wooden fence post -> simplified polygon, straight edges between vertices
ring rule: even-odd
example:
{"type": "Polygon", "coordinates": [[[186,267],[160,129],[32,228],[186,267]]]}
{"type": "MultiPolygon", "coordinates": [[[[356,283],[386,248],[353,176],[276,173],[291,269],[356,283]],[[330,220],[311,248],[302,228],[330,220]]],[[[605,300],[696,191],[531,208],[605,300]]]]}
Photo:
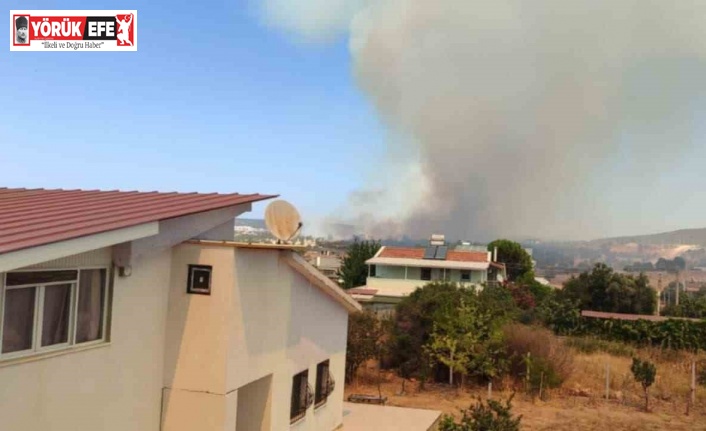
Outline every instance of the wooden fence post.
{"type": "Polygon", "coordinates": [[[530,373],[530,369],[531,353],[527,351],[526,371],[526,389],[527,393],[530,393],[531,391],[530,373]]]}
{"type": "Polygon", "coordinates": [[[610,363],[606,363],[606,375],[605,392],[605,396],[606,400],[609,400],[610,394],[610,363]]]}
{"type": "Polygon", "coordinates": [[[696,397],[696,361],[692,359],[691,376],[690,397],[690,402],[692,406],[695,405],[696,400],[695,395],[696,397]]]}
{"type": "Polygon", "coordinates": [[[692,359],[691,367],[690,392],[688,398],[687,397],[686,415],[689,416],[692,407],[695,403],[695,391],[696,387],[695,385],[696,381],[695,377],[696,371],[696,362],[692,359]]]}

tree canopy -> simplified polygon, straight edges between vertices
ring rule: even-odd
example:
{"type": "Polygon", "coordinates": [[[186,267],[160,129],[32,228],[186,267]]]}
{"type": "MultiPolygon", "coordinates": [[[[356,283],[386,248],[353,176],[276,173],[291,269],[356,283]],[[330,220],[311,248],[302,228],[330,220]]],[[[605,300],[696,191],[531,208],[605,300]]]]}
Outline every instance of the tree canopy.
{"type": "Polygon", "coordinates": [[[672,272],[677,272],[686,269],[686,261],[681,257],[676,257],[672,260],[668,260],[660,257],[654,267],[656,270],[672,272]]]}
{"type": "Polygon", "coordinates": [[[491,378],[499,373],[497,359],[502,325],[511,319],[514,306],[510,293],[503,287],[487,287],[480,292],[458,286],[449,282],[432,282],[417,290],[397,304],[389,345],[391,360],[403,377],[419,372],[423,375],[433,370],[435,365],[441,364],[460,374],[484,379],[491,378]]]}
{"type": "Polygon", "coordinates": [[[497,260],[506,265],[508,277],[511,282],[522,277],[527,277],[534,278],[532,258],[519,243],[504,239],[499,239],[488,244],[488,251],[493,252],[497,246],[497,260]]]}
{"type": "Polygon", "coordinates": [[[349,316],[346,357],[346,364],[345,375],[346,381],[350,383],[359,367],[367,360],[379,357],[380,353],[380,343],[383,332],[381,322],[373,312],[369,311],[354,313],[349,316]]]}
{"type": "Polygon", "coordinates": [[[365,262],[374,256],[381,247],[381,242],[372,240],[365,240],[361,241],[356,238],[347,248],[347,255],[344,259],[338,273],[339,276],[342,280],[342,288],[347,289],[365,285],[368,272],[365,262]]]}
{"type": "Polygon", "coordinates": [[[615,273],[613,269],[604,264],[600,263],[595,265],[591,272],[584,272],[577,277],[573,277],[565,283],[561,295],[565,298],[577,302],[581,309],[609,312],[639,314],[654,314],[657,304],[657,298],[656,291],[650,287],[648,278],[643,274],[636,276],[615,273]]]}

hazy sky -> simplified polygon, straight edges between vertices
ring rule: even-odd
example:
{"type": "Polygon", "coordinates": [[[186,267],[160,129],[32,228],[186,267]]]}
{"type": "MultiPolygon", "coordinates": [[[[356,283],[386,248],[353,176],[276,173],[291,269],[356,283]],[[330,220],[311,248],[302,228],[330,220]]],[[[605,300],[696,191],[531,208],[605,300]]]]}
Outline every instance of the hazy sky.
{"type": "MultiPolygon", "coordinates": [[[[560,9],[556,17],[548,0],[531,13],[516,10],[518,2],[501,1],[502,8],[478,8],[479,2],[439,1],[439,7],[417,8],[408,0],[380,0],[378,8],[362,9],[363,1],[277,0],[187,3],[156,0],[137,7],[139,20],[139,50],[135,53],[23,53],[0,49],[0,186],[278,193],[298,206],[306,221],[353,218],[375,233],[412,233],[423,236],[439,230],[469,239],[506,235],[579,238],[646,233],[689,227],[706,227],[706,103],[705,8],[695,3],[673,15],[649,6],[645,14],[633,14],[633,2],[598,1],[595,10],[560,9]],[[655,40],[640,40],[643,26],[655,40]],[[604,18],[617,4],[613,20],[604,18]],[[622,32],[628,22],[638,30],[622,32]],[[567,36],[574,28],[583,34],[567,36]]],[[[115,2],[29,1],[20,5],[26,9],[114,9],[115,2]]],[[[253,215],[261,215],[264,205],[260,203],[253,215]]],[[[9,46],[7,31],[0,42],[9,46]]]]}

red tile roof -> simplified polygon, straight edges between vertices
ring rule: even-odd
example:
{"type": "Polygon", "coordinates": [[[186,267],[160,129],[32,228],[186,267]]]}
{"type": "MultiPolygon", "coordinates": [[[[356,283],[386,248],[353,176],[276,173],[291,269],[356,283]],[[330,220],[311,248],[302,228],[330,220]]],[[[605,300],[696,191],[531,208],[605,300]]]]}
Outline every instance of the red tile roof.
{"type": "Polygon", "coordinates": [[[275,196],[255,194],[242,195],[237,193],[229,194],[170,193],[123,191],[20,189],[0,188],[0,253],[8,252],[156,221],[268,199],[275,196]]]}
{"type": "Polygon", "coordinates": [[[588,310],[582,310],[580,315],[584,317],[605,319],[626,320],[634,321],[635,320],[645,320],[658,322],[668,320],[678,320],[701,321],[698,319],[672,317],[649,315],[628,314],[604,312],[588,310]]]}
{"type": "Polygon", "coordinates": [[[350,294],[370,295],[374,295],[378,291],[377,289],[357,288],[352,288],[345,291],[350,294]]]}
{"type": "Polygon", "coordinates": [[[385,247],[381,253],[378,257],[389,258],[397,258],[418,259],[422,259],[424,255],[425,249],[421,248],[395,248],[385,247]]]}
{"type": "MultiPolygon", "coordinates": [[[[424,248],[385,247],[378,257],[385,258],[423,259],[425,251],[424,248]]],[[[456,251],[452,250],[447,253],[446,261],[469,262],[488,262],[488,253],[467,251],[456,251]]]]}
{"type": "Polygon", "coordinates": [[[489,262],[488,254],[483,252],[459,251],[449,251],[446,260],[450,261],[469,262],[489,262]]]}

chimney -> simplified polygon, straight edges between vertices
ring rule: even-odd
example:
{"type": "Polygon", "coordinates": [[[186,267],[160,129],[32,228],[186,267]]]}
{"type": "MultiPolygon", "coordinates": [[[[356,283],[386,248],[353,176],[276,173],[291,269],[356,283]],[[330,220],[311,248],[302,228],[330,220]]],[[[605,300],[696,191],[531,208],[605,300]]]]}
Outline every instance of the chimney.
{"type": "Polygon", "coordinates": [[[497,262],[497,247],[498,246],[494,247],[493,256],[493,262],[497,262]]]}

